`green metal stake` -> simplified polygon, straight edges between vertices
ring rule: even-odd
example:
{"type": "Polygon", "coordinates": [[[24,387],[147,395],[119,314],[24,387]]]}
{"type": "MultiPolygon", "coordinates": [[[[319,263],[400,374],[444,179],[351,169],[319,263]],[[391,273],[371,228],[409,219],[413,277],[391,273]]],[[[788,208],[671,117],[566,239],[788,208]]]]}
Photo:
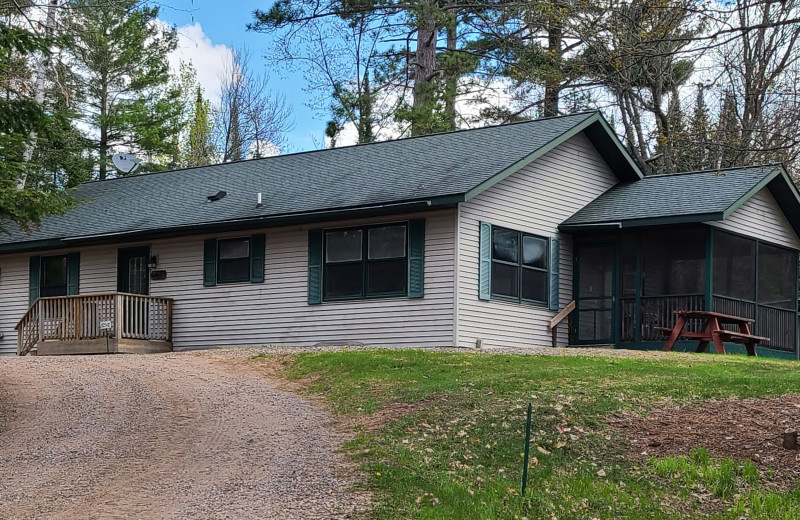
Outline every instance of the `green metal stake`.
{"type": "Polygon", "coordinates": [[[530,436],[531,432],[531,425],[532,405],[530,402],[527,409],[526,431],[524,453],[524,464],[522,478],[522,482],[521,495],[524,496],[526,491],[529,461],[530,436]]]}

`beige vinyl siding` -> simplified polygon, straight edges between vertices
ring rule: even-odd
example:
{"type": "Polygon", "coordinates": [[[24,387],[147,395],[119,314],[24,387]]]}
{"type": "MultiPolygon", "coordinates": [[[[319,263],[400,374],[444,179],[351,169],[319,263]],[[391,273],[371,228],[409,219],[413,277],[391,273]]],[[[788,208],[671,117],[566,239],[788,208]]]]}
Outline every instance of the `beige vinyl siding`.
{"type": "Polygon", "coordinates": [[[16,353],[16,333],[14,328],[28,308],[29,290],[29,259],[31,255],[46,256],[60,255],[76,251],[80,253],[79,289],[81,294],[112,291],[116,291],[116,246],[94,246],[83,249],[70,249],[47,251],[29,254],[0,255],[0,334],[4,336],[0,341],[0,354],[16,353]]]}
{"type": "MultiPolygon", "coordinates": [[[[323,341],[342,342],[359,342],[372,345],[442,346],[452,344],[453,322],[454,210],[425,214],[426,224],[424,299],[399,298],[369,299],[307,305],[307,258],[308,226],[266,229],[265,282],[260,284],[244,283],[222,284],[212,287],[202,286],[203,237],[190,237],[155,243],[152,251],[159,256],[159,267],[167,270],[167,280],[151,282],[151,295],[174,297],[174,345],[175,349],[236,345],[308,345],[323,341]]],[[[398,222],[423,216],[408,215],[366,220],[334,222],[313,227],[329,228],[383,222],[398,222]]],[[[225,236],[243,236],[239,233],[225,236]]]]}
{"type": "Polygon", "coordinates": [[[4,336],[0,340],[0,354],[9,354],[16,353],[16,333],[14,328],[20,319],[28,309],[29,287],[28,281],[29,267],[28,255],[9,255],[0,257],[0,335],[4,336]]]}
{"type": "Polygon", "coordinates": [[[732,213],[725,221],[708,223],[718,228],[758,238],[768,242],[800,250],[800,240],[767,187],[763,188],[732,213]]]}
{"type": "MultiPolygon", "coordinates": [[[[158,268],[167,270],[166,280],[151,281],[151,295],[174,298],[173,336],[175,349],[244,345],[309,345],[320,341],[357,342],[376,345],[441,346],[451,345],[453,340],[455,210],[446,210],[421,214],[335,222],[313,226],[327,228],[426,218],[424,299],[396,298],[374,299],[307,305],[307,226],[286,227],[226,234],[184,237],[143,243],[94,247],[81,249],[80,289],[81,294],[116,290],[116,260],[118,247],[150,245],[152,254],[158,256],[158,268]],[[259,232],[266,233],[265,283],[246,282],[203,287],[203,239],[247,236],[259,232]]],[[[28,308],[28,255],[0,256],[0,332],[6,335],[0,342],[0,352],[11,353],[17,348],[14,326],[28,308]]],[[[62,254],[65,250],[45,254],[62,254]]]]}
{"type": "MultiPolygon", "coordinates": [[[[560,241],[560,307],[565,306],[572,298],[572,236],[558,232],[557,226],[582,207],[614,185],[617,179],[595,148],[583,134],[579,134],[522,169],[461,206],[459,216],[458,259],[459,257],[457,345],[467,347],[474,347],[479,337],[484,347],[526,347],[551,345],[549,321],[556,313],[545,307],[494,300],[484,301],[478,299],[479,222],[484,221],[491,224],[547,237],[558,236],[560,241]]],[[[560,345],[568,341],[566,324],[561,324],[559,339],[560,345]]]]}

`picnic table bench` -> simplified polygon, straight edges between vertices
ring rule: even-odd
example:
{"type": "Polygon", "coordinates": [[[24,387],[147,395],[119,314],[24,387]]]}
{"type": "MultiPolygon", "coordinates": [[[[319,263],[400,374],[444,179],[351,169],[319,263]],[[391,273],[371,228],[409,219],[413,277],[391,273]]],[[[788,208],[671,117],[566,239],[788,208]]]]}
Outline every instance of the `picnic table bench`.
{"type": "Polygon", "coordinates": [[[677,317],[675,325],[671,328],[665,327],[655,327],[668,337],[663,351],[671,351],[677,339],[695,339],[699,341],[696,352],[704,352],[710,342],[713,342],[717,353],[725,354],[724,342],[730,342],[744,345],[749,356],[756,356],[755,345],[761,342],[770,341],[767,337],[753,335],[750,330],[750,325],[755,320],[711,311],[689,311],[679,310],[673,312],[677,317]],[[706,324],[701,332],[683,331],[684,328],[689,319],[705,320],[706,324]],[[737,332],[724,329],[722,325],[732,325],[738,325],[739,331],[737,332]]]}

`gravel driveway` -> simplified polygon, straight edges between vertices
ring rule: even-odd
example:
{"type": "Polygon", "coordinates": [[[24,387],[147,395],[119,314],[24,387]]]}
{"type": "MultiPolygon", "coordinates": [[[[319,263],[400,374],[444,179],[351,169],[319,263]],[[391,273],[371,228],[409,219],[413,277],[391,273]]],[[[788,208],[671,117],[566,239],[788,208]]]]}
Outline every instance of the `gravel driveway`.
{"type": "Polygon", "coordinates": [[[353,490],[357,474],[337,450],[348,438],[335,430],[332,419],[315,404],[282,390],[246,361],[241,352],[223,351],[148,355],[0,358],[0,518],[233,518],[300,519],[349,518],[362,509],[368,497],[353,490]]]}

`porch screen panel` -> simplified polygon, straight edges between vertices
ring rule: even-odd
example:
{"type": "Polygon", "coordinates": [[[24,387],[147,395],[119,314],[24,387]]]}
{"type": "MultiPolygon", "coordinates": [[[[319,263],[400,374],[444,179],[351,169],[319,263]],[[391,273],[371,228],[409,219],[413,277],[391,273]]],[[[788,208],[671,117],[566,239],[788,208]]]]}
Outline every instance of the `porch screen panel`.
{"type": "Polygon", "coordinates": [[[646,233],[642,239],[642,256],[643,296],[705,294],[705,229],[684,229],[646,233]]]}
{"type": "Polygon", "coordinates": [[[579,267],[579,301],[578,340],[585,341],[607,341],[611,339],[611,327],[613,284],[613,271],[614,251],[612,247],[596,246],[581,249],[579,267]]]}
{"type": "Polygon", "coordinates": [[[795,314],[797,263],[797,252],[759,242],[758,247],[758,262],[757,285],[758,307],[755,329],[758,335],[769,337],[771,341],[761,344],[767,347],[783,350],[794,351],[797,322],[795,314]]]}
{"type": "MultiPolygon", "coordinates": [[[[674,310],[702,310],[705,306],[705,296],[706,230],[702,228],[671,228],[673,229],[648,231],[642,235],[641,254],[641,290],[640,313],[641,341],[661,341],[665,338],[658,328],[663,327],[672,327],[675,322],[674,310]]],[[[698,320],[690,320],[685,328],[690,331],[698,331],[702,325],[698,320]]]]}
{"type": "Polygon", "coordinates": [[[637,284],[637,267],[638,245],[637,236],[630,234],[626,234],[621,237],[620,250],[620,288],[621,294],[619,312],[619,325],[620,342],[631,342],[636,341],[636,306],[637,284]]]}
{"type": "Polygon", "coordinates": [[[795,299],[796,281],[795,276],[797,264],[795,252],[763,243],[759,243],[758,288],[758,304],[793,310],[795,306],[795,299]]]}
{"type": "MultiPolygon", "coordinates": [[[[756,319],[755,293],[756,289],[756,240],[714,230],[713,242],[713,310],[718,312],[752,319],[756,319]]],[[[739,331],[738,325],[723,325],[727,330],[739,331]]]]}
{"type": "Polygon", "coordinates": [[[750,239],[726,233],[716,232],[714,236],[713,259],[713,293],[722,296],[751,301],[755,301],[756,242],[750,239]]]}

